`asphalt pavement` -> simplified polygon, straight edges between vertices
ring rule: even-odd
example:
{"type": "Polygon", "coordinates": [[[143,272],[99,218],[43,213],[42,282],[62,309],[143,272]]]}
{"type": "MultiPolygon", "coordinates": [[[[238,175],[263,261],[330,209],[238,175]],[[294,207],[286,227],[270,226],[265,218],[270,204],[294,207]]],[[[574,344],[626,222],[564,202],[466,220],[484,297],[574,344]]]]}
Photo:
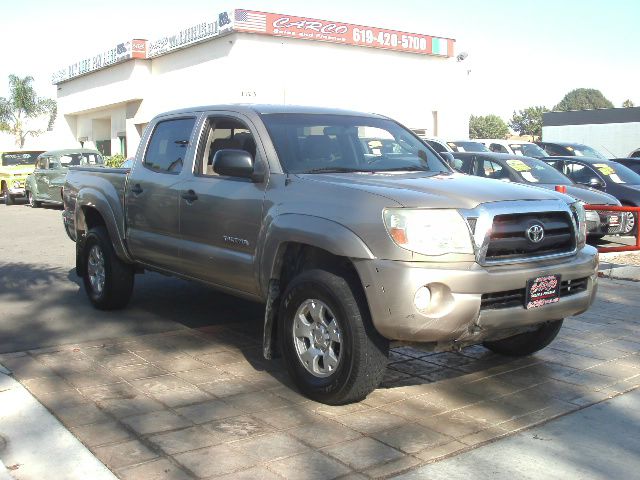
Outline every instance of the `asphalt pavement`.
{"type": "Polygon", "coordinates": [[[178,329],[227,323],[235,316],[254,319],[258,328],[264,313],[260,305],[217,292],[198,284],[151,273],[136,276],[133,298],[128,307],[116,313],[98,311],[89,304],[81,280],[75,273],[75,245],[64,232],[60,208],[52,207],[34,209],[19,204],[10,207],[0,206],[0,309],[0,353],[5,353],[94,340],[163,332],[178,329]]]}

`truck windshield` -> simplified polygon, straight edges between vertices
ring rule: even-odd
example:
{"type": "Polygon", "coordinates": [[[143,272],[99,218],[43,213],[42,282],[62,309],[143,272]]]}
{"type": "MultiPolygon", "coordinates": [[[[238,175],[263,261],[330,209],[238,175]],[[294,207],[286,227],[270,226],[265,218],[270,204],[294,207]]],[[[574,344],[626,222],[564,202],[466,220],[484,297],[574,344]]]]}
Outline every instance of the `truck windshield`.
{"type": "Polygon", "coordinates": [[[412,133],[391,120],[347,115],[303,114],[264,114],[262,118],[270,134],[284,170],[288,173],[367,172],[400,171],[451,172],[448,167],[412,133]]]}
{"type": "Polygon", "coordinates": [[[37,158],[40,153],[44,153],[41,151],[37,151],[33,152],[8,152],[2,153],[1,157],[2,161],[2,166],[32,165],[34,165],[37,158]]]}

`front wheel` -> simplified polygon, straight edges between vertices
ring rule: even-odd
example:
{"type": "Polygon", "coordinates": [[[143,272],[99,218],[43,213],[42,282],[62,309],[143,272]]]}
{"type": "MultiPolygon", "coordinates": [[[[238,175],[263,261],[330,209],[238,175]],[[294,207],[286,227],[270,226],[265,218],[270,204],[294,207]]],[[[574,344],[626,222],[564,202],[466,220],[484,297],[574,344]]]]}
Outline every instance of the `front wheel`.
{"type": "Polygon", "coordinates": [[[6,206],[10,206],[15,204],[15,200],[13,196],[9,193],[8,186],[7,188],[6,183],[3,187],[2,191],[4,198],[4,202],[6,206]]]}
{"type": "Polygon", "coordinates": [[[31,208],[38,208],[41,206],[41,202],[36,200],[35,199],[31,191],[27,191],[27,197],[28,203],[31,208]]]}
{"type": "Polygon", "coordinates": [[[131,297],[134,281],[134,270],[132,266],[125,263],[117,257],[105,226],[91,228],[86,236],[82,252],[83,256],[83,267],[82,276],[85,289],[92,304],[100,310],[113,310],[125,307],[131,297]]]}
{"type": "Polygon", "coordinates": [[[308,270],[293,279],[284,293],[279,312],[279,334],[282,350],[288,371],[299,389],[311,399],[327,404],[336,405],[358,401],[364,398],[379,385],[385,373],[388,356],[388,341],[377,333],[371,322],[363,295],[353,288],[345,278],[323,270],[308,270]]]}
{"type": "Polygon", "coordinates": [[[548,345],[554,340],[561,328],[564,320],[551,321],[543,324],[533,331],[527,332],[503,339],[492,341],[485,341],[484,346],[494,352],[500,354],[510,356],[525,356],[536,352],[542,349],[548,345]]]}

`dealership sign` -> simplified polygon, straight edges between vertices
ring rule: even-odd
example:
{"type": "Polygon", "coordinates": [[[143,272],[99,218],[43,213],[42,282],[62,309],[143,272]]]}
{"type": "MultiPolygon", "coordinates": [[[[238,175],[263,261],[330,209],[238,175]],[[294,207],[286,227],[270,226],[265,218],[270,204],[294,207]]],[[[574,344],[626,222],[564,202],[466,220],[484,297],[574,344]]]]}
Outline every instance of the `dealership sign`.
{"type": "Polygon", "coordinates": [[[357,25],[341,22],[321,20],[304,17],[235,9],[233,29],[237,31],[295,38],[377,48],[414,53],[447,57],[453,56],[453,48],[455,40],[380,28],[357,25]]]}
{"type": "Polygon", "coordinates": [[[455,40],[451,39],[358,25],[341,22],[239,9],[232,11],[219,13],[214,20],[209,19],[160,38],[150,41],[136,39],[121,43],[97,55],[80,60],[54,73],[52,77],[52,83],[57,84],[82,75],[132,59],[151,59],[235,31],[334,43],[445,57],[452,57],[455,40]]]}
{"type": "Polygon", "coordinates": [[[68,80],[71,78],[86,74],[133,58],[146,58],[146,40],[141,40],[136,39],[121,43],[94,56],[83,59],[55,72],[52,77],[52,83],[55,84],[68,80]]]}
{"type": "Polygon", "coordinates": [[[227,11],[219,14],[217,19],[212,22],[202,22],[161,38],[148,42],[147,54],[147,58],[152,58],[161,55],[211,39],[231,30],[231,24],[230,15],[227,11]]]}

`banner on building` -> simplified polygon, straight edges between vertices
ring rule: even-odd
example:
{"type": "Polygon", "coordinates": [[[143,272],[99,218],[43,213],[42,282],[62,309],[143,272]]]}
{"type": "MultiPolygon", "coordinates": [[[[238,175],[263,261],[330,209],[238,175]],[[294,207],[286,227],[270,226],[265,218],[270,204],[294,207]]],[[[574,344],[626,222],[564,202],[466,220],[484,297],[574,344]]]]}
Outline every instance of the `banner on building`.
{"type": "Polygon", "coordinates": [[[447,57],[453,56],[453,49],[455,40],[420,34],[409,33],[381,28],[364,26],[340,22],[315,19],[304,17],[247,10],[235,9],[234,14],[233,30],[237,31],[320,41],[414,53],[447,57]]]}
{"type": "Polygon", "coordinates": [[[52,75],[52,83],[57,84],[64,81],[134,58],[146,58],[146,40],[135,39],[126,42],[120,43],[94,56],[86,58],[71,64],[64,68],[59,70],[52,75]]]}

